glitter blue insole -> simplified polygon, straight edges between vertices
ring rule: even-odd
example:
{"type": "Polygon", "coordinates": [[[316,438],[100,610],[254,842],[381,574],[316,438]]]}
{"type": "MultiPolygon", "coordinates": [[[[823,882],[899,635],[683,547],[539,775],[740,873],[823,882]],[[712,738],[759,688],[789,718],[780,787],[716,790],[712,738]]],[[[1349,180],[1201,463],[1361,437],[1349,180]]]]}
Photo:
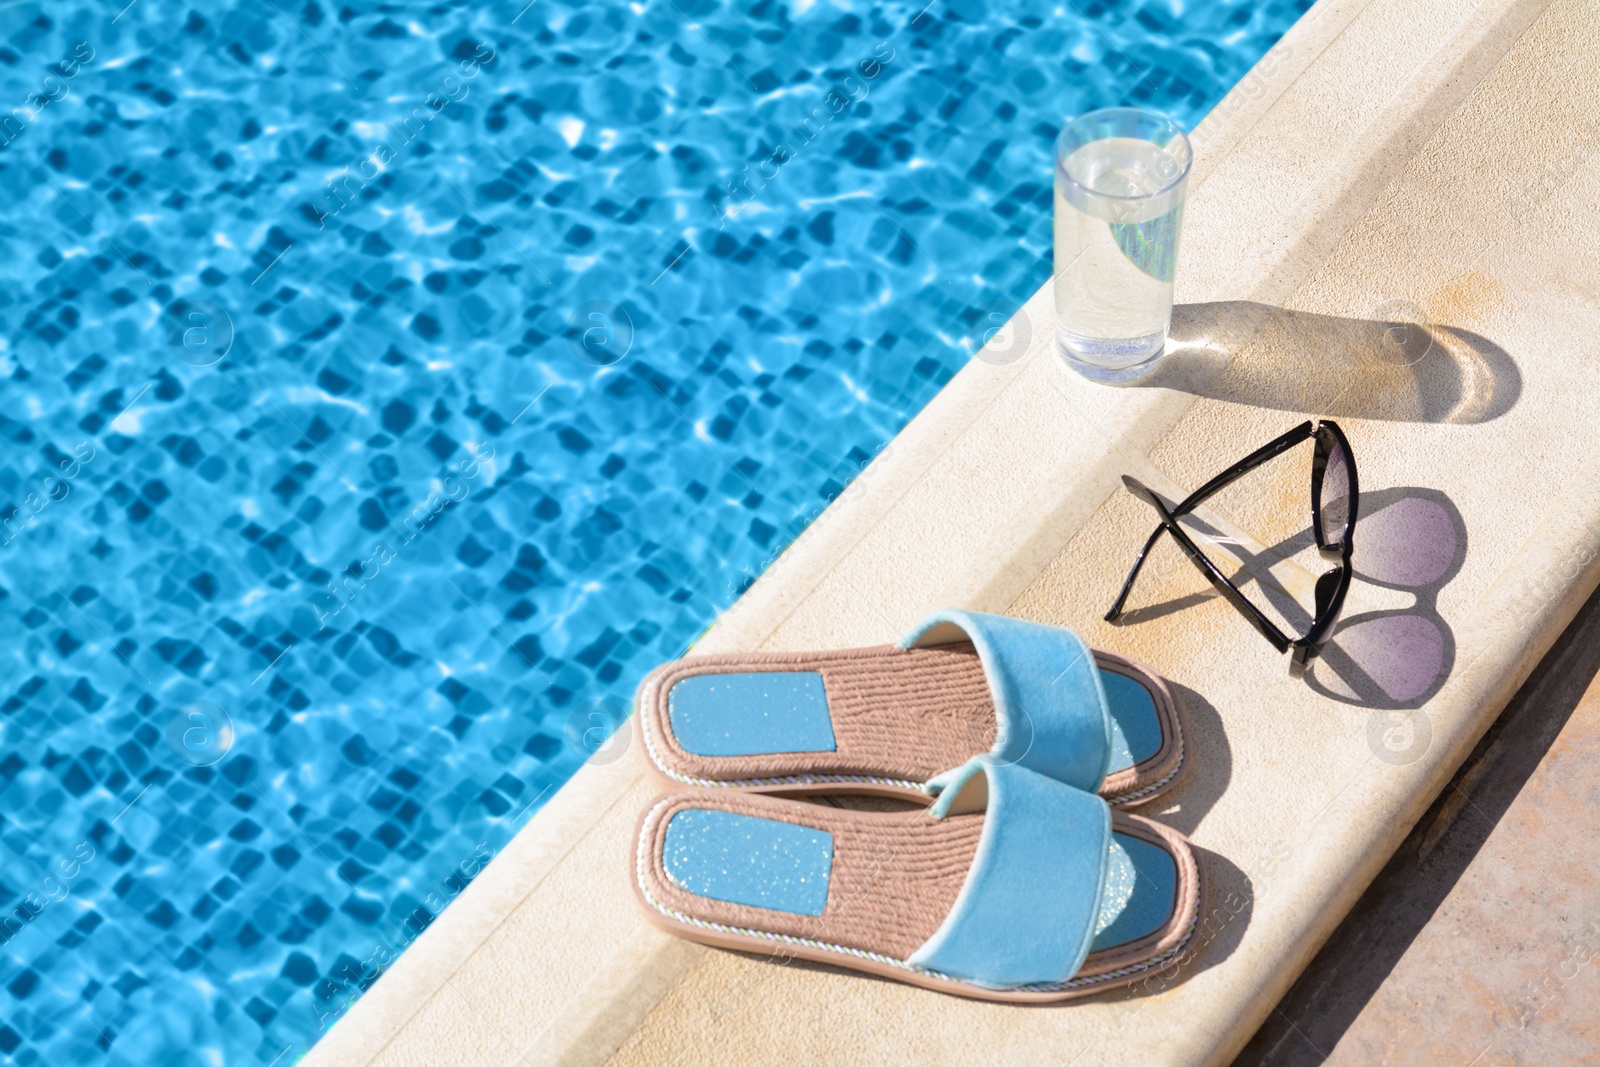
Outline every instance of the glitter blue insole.
{"type": "Polygon", "coordinates": [[[1177,873],[1173,857],[1162,848],[1131,836],[1113,833],[1109,859],[1095,935],[1090,951],[1099,951],[1143,937],[1161,928],[1172,914],[1175,905],[1177,873]]]}
{"type": "Polygon", "coordinates": [[[833,856],[833,839],[831,833],[794,824],[716,810],[688,809],[676,813],[667,824],[663,848],[664,871],[677,886],[695,894],[715,900],[797,914],[820,915],[826,903],[833,856]]]}
{"type": "MultiPolygon", "coordinates": [[[[709,899],[796,914],[820,916],[826,905],[833,858],[833,836],[825,831],[790,823],[710,809],[685,809],[668,821],[663,846],[663,864],[669,880],[684,890],[709,899]]],[[[1169,854],[1156,846],[1127,835],[1113,834],[1092,952],[1141,938],[1161,928],[1173,912],[1176,888],[1176,866],[1169,854]]]]}
{"type": "Polygon", "coordinates": [[[1151,694],[1143,685],[1128,676],[1102,669],[1101,676],[1112,726],[1112,743],[1108,773],[1134,766],[1156,755],[1162,742],[1162,729],[1151,694]]]}
{"type": "MultiPolygon", "coordinates": [[[[674,736],[683,750],[697,756],[737,756],[835,750],[836,746],[823,680],[818,672],[794,671],[704,674],[678,681],[669,692],[669,718],[674,736]]],[[[1101,670],[1112,726],[1111,758],[1108,773],[1131,767],[1155,755],[1161,746],[1161,727],[1151,693],[1136,680],[1115,672],[1101,670]]]]}

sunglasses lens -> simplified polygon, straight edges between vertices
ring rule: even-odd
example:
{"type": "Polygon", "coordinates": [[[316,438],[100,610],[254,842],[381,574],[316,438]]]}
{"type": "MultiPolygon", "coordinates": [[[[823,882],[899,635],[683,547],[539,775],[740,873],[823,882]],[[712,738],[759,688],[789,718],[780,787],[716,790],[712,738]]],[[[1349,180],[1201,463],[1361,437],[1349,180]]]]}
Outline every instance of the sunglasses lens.
{"type": "Polygon", "coordinates": [[[1342,543],[1347,532],[1351,501],[1350,495],[1351,483],[1348,457],[1342,444],[1335,444],[1329,457],[1322,481],[1319,505],[1322,536],[1326,544],[1335,545],[1342,543]]]}

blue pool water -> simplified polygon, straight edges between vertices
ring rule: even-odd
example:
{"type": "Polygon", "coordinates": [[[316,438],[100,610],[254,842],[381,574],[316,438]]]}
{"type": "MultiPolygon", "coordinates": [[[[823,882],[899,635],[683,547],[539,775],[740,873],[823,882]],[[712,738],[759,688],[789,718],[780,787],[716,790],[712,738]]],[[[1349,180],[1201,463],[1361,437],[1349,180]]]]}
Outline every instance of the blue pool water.
{"type": "Polygon", "coordinates": [[[1197,122],[1310,2],[941,0],[872,6],[835,2],[438,2],[0,3],[0,862],[0,1054],[8,1063],[291,1064],[468,882],[620,721],[639,675],[683,650],[1049,275],[1050,144],[1062,116],[1094,106],[1138,102],[1197,122]]]}

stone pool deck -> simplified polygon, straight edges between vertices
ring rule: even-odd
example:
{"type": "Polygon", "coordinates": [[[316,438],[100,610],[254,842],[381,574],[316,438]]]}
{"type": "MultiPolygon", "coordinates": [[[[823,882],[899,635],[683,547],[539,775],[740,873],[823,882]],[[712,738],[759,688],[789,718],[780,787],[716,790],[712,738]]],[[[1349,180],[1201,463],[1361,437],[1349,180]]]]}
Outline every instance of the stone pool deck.
{"type": "MultiPolygon", "coordinates": [[[[828,968],[774,963],[679,942],[647,927],[631,899],[626,864],[634,818],[651,796],[634,753],[583,769],[313,1050],[304,1063],[405,1065],[590,1063],[901,1062],[1224,1063],[1241,1050],[1380,873],[1600,581],[1600,138],[1600,22],[1595,1],[1321,0],[1201,126],[1180,267],[1173,356],[1155,381],[1118,391],[1068,377],[1050,357],[1048,292],[1035,296],[993,346],[961,372],[698,645],[700,651],[832,647],[889,642],[934,606],[963,606],[1075,627],[1093,644],[1147,660],[1179,685],[1193,718],[1192,773],[1149,813],[1193,838],[1210,887],[1207,924],[1178,970],[1147,988],[1034,1010],[971,1002],[828,968]],[[1284,662],[1165,545],[1142,580],[1138,616],[1120,627],[1098,621],[1150,525],[1148,511],[1119,488],[1125,472],[1173,498],[1304,417],[1338,418],[1361,461],[1364,510],[1357,556],[1359,579],[1314,685],[1289,679],[1284,662]]],[[[1279,498],[1229,496],[1202,517],[1261,584],[1303,594],[1314,576],[1255,540],[1305,504],[1299,491],[1279,498]]],[[[1549,953],[1560,966],[1582,932],[1570,929],[1549,953]]],[[[1420,1010],[1451,1011],[1450,997],[1420,1010]]]]}
{"type": "Polygon", "coordinates": [[[1235,1067],[1431,1067],[1438,1064],[1505,1067],[1592,1063],[1600,1046],[1600,820],[1600,593],[1594,594],[1325,946],[1238,1057],[1235,1067]]]}

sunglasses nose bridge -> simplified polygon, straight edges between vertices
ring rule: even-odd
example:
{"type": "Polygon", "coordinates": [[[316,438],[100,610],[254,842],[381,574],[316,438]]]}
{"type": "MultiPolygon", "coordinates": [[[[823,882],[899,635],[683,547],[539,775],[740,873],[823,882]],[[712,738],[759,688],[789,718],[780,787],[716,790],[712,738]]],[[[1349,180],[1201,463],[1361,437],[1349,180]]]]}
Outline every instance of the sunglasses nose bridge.
{"type": "Polygon", "coordinates": [[[1342,568],[1336,568],[1326,572],[1318,578],[1315,588],[1316,614],[1319,618],[1326,613],[1337,593],[1343,574],[1342,568]]]}

